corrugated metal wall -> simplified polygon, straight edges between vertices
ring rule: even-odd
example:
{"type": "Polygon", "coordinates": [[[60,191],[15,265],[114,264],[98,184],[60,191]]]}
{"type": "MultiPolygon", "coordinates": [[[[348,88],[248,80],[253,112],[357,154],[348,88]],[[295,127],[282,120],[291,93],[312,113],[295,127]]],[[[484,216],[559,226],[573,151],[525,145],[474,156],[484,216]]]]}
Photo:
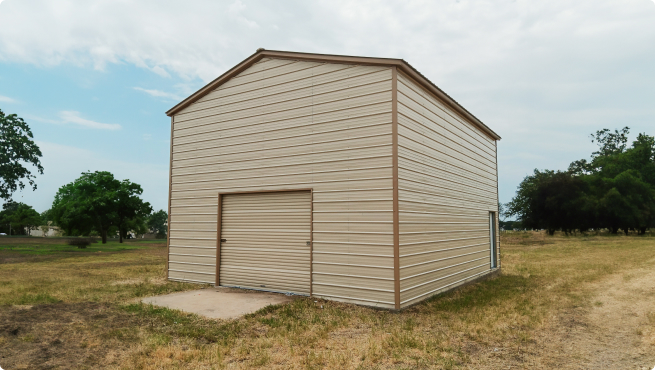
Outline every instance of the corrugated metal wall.
{"type": "Polygon", "coordinates": [[[391,68],[275,59],[263,59],[174,116],[169,271],[170,279],[211,283],[215,281],[217,198],[218,192],[313,188],[313,292],[315,296],[370,305],[394,308],[393,256],[392,151],[391,126],[391,68]]]}
{"type": "Polygon", "coordinates": [[[397,85],[398,93],[398,153],[400,294],[401,307],[415,303],[432,295],[490,271],[490,248],[489,211],[497,211],[496,145],[494,141],[471,124],[467,122],[409,78],[399,72],[397,85]]]}
{"type": "Polygon", "coordinates": [[[310,191],[276,192],[233,194],[222,195],[220,268],[219,273],[220,285],[308,295],[312,292],[310,287],[311,255],[311,215],[312,199],[310,191]]]}

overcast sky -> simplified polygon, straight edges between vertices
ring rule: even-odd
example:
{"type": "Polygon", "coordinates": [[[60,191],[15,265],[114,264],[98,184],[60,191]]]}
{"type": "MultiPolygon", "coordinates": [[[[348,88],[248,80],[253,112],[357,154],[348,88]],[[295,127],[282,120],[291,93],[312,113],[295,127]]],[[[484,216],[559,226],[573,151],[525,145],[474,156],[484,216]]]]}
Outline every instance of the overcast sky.
{"type": "Polygon", "coordinates": [[[44,175],[37,178],[38,190],[18,192],[14,198],[42,211],[50,207],[57,188],[76,179],[83,170],[110,170],[120,179],[129,179],[144,186],[144,198],[159,210],[167,207],[170,119],[163,113],[177,102],[261,48],[269,49],[351,55],[403,58],[504,138],[499,143],[500,201],[510,201],[519,182],[534,169],[565,169],[571,161],[589,156],[593,148],[588,135],[597,129],[630,126],[633,138],[639,131],[655,135],[655,4],[654,0],[442,1],[137,1],[52,1],[0,0],[0,108],[6,113],[16,113],[28,122],[43,153],[44,175]]]}

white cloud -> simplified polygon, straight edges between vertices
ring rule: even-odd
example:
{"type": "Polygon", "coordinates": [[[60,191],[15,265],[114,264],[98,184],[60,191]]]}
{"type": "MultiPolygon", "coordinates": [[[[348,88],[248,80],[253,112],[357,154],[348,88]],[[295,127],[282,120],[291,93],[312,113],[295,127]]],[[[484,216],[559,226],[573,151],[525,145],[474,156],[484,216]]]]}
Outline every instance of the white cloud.
{"type": "Polygon", "coordinates": [[[651,132],[655,114],[653,83],[655,79],[655,47],[655,11],[650,1],[640,0],[581,0],[573,2],[565,0],[538,1],[522,0],[412,0],[408,1],[352,0],[282,0],[273,2],[262,0],[167,2],[152,0],[130,2],[105,0],[83,1],[12,0],[3,3],[0,13],[0,61],[48,66],[68,64],[100,69],[111,63],[131,64],[165,77],[181,77],[186,88],[171,86],[170,91],[136,88],[155,97],[177,101],[191,92],[189,86],[197,87],[197,79],[209,82],[261,47],[282,50],[404,58],[505,138],[499,144],[500,156],[501,200],[506,201],[521,177],[535,168],[560,168],[575,159],[588,156],[587,134],[597,129],[621,127],[627,124],[636,132],[651,132]]]}
{"type": "Polygon", "coordinates": [[[163,68],[159,66],[155,66],[149,69],[161,77],[170,78],[170,74],[163,68]]]}
{"type": "Polygon", "coordinates": [[[152,134],[143,134],[143,140],[147,141],[151,140],[152,136],[152,134]]]}
{"type": "Polygon", "coordinates": [[[135,90],[144,92],[154,97],[160,97],[176,101],[182,100],[184,98],[174,93],[170,93],[154,89],[147,89],[139,87],[134,87],[133,89],[135,90]]]}
{"type": "MultiPolygon", "coordinates": [[[[17,103],[18,101],[12,98],[0,95],[0,102],[5,103],[17,103]]],[[[0,0],[1,3],[2,0],[0,0]]]]}
{"type": "Polygon", "coordinates": [[[67,63],[103,68],[108,63],[128,62],[167,77],[171,73],[190,78],[198,77],[208,82],[259,47],[290,50],[376,56],[402,57],[434,76],[486,66],[505,67],[497,72],[520,65],[519,71],[534,72],[544,65],[552,69],[583,65],[589,70],[599,69],[606,61],[597,57],[614,55],[611,59],[627,60],[639,54],[653,55],[642,46],[653,40],[655,13],[643,0],[628,0],[621,2],[592,0],[535,2],[526,0],[474,1],[408,1],[404,2],[335,0],[310,2],[293,0],[271,2],[238,0],[231,2],[198,1],[191,3],[151,1],[130,2],[100,1],[88,2],[35,0],[31,1],[9,1],[0,14],[0,59],[44,65],[67,63]],[[276,29],[280,32],[267,32],[262,29],[276,29]]]}
{"type": "Polygon", "coordinates": [[[242,15],[242,13],[247,7],[241,0],[235,0],[229,7],[229,13],[235,17],[242,24],[250,28],[259,28],[258,23],[247,18],[242,15]]]}
{"type": "Polygon", "coordinates": [[[58,114],[63,123],[70,123],[78,125],[87,128],[109,130],[117,130],[121,129],[121,124],[111,124],[101,123],[82,118],[80,115],[80,112],[74,111],[62,111],[58,114]]]}
{"type": "Polygon", "coordinates": [[[45,123],[54,124],[56,124],[60,125],[65,123],[59,120],[54,120],[28,114],[24,116],[24,119],[29,122],[30,121],[35,121],[45,123]]]}

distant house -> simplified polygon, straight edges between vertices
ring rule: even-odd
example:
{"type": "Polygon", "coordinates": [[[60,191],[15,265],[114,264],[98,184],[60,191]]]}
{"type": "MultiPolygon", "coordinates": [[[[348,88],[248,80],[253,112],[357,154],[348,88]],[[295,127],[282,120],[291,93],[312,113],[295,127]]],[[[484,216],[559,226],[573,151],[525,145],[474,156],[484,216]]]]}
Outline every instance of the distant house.
{"type": "Polygon", "coordinates": [[[171,121],[171,161],[169,197],[168,279],[290,293],[397,310],[499,270],[497,228],[498,213],[497,142],[501,137],[403,60],[260,50],[168,111],[171,121]]]}
{"type": "Polygon", "coordinates": [[[25,227],[25,231],[28,235],[38,237],[46,237],[61,236],[63,231],[57,226],[52,226],[52,221],[48,221],[48,226],[43,225],[38,228],[29,230],[25,227]]]}

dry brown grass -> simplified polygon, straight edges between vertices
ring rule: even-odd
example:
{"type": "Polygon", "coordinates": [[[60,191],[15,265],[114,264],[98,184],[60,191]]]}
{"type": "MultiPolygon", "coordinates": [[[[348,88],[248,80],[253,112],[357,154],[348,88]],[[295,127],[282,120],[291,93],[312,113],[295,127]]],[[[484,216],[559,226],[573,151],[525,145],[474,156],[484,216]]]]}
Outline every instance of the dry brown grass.
{"type": "MultiPolygon", "coordinates": [[[[164,255],[158,250],[146,250],[0,266],[0,353],[10,353],[0,360],[0,367],[8,363],[36,368],[53,361],[53,356],[39,357],[41,362],[18,363],[18,352],[41,346],[51,350],[69,346],[71,351],[58,350],[59,357],[71,353],[82,359],[70,368],[101,367],[124,369],[240,369],[257,368],[338,369],[507,368],[552,368],[560,358],[547,352],[557,346],[543,346],[544,338],[563,337],[568,333],[566,324],[584,331],[578,323],[588,310],[611,305],[597,296],[599,283],[620,275],[629,279],[634,272],[650,267],[655,260],[655,239],[634,237],[547,237],[539,233],[517,233],[502,237],[502,274],[495,278],[442,295],[398,313],[307,298],[282,306],[271,306],[239,320],[215,321],[176,311],[129,302],[137,296],[198,287],[162,281],[164,255]],[[80,312],[79,326],[60,327],[51,320],[32,325],[29,318],[39,310],[57,307],[64,313],[78,306],[80,312]],[[90,359],[77,349],[95,344],[104,348],[90,359]],[[57,335],[69,337],[67,344],[51,345],[55,331],[47,325],[60,328],[57,335]],[[99,302],[109,317],[93,319],[98,306],[87,306],[89,301],[99,302]],[[7,324],[9,318],[25,323],[15,336],[7,324]],[[63,302],[53,303],[41,297],[47,296],[63,302]]],[[[632,332],[655,350],[655,309],[644,314],[632,332]]]]}
{"type": "Polygon", "coordinates": [[[170,282],[162,285],[162,280],[165,275],[165,245],[160,242],[151,244],[149,248],[119,252],[100,252],[90,253],[83,251],[76,253],[58,253],[45,255],[41,254],[36,255],[9,251],[0,251],[0,261],[4,261],[0,268],[0,305],[32,304],[62,302],[70,303],[77,302],[121,302],[129,299],[195,288],[195,285],[170,282]]]}

